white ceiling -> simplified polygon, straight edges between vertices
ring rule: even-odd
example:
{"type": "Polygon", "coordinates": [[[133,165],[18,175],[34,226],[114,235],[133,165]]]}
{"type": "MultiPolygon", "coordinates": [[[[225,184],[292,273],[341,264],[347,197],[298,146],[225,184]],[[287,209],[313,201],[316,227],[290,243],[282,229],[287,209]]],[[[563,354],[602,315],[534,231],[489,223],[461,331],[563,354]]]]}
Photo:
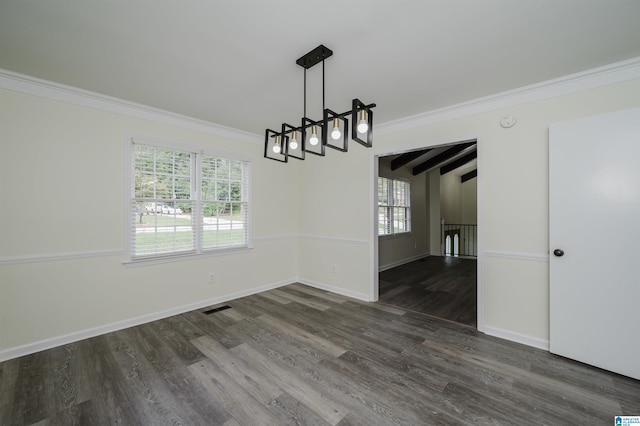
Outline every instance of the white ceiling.
{"type": "MultiPolygon", "coordinates": [[[[339,113],[350,109],[350,100],[357,97],[366,103],[376,103],[375,122],[382,123],[585,70],[640,56],[640,0],[270,0],[1,0],[0,5],[0,68],[151,106],[261,135],[266,127],[278,129],[283,121],[297,125],[302,115],[303,71],[294,60],[322,43],[335,52],[326,62],[326,106],[339,113]]],[[[308,116],[320,119],[321,65],[308,70],[308,116]]]]}

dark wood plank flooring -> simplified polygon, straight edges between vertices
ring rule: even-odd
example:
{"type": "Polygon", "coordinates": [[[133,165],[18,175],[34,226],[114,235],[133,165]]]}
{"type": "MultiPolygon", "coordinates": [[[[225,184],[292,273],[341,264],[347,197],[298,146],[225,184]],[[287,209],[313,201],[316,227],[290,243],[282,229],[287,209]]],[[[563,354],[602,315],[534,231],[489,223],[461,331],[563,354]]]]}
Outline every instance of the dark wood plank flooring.
{"type": "Polygon", "coordinates": [[[205,315],[202,309],[0,363],[0,425],[343,425],[476,425],[611,424],[615,414],[640,414],[640,382],[549,354],[543,351],[478,333],[469,327],[379,303],[366,303],[296,284],[226,303],[232,308],[205,315]]]}
{"type": "Polygon", "coordinates": [[[381,272],[379,278],[379,302],[392,305],[444,319],[475,327],[477,323],[477,261],[473,259],[450,257],[431,256],[381,272]]]}

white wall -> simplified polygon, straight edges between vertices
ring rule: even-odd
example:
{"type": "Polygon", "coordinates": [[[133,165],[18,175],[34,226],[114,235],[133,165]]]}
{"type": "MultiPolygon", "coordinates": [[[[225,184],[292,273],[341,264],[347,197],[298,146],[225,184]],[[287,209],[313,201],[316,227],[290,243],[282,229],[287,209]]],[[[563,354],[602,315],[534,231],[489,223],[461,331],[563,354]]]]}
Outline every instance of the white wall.
{"type": "Polygon", "coordinates": [[[477,224],[477,177],[472,179],[468,180],[461,184],[461,220],[463,224],[477,224]]]}
{"type": "Polygon", "coordinates": [[[25,351],[83,336],[110,327],[118,327],[265,288],[295,281],[298,274],[298,216],[296,164],[283,165],[263,159],[261,142],[250,143],[78,105],[0,89],[0,139],[2,146],[0,158],[0,242],[0,359],[9,357],[24,345],[33,345],[25,351]],[[123,265],[125,180],[125,145],[128,134],[140,134],[242,154],[252,158],[251,202],[254,248],[245,253],[129,268],[123,265]],[[208,272],[216,272],[216,284],[208,284],[208,272]]]}
{"type": "MultiPolygon", "coordinates": [[[[452,173],[448,173],[440,176],[440,193],[441,207],[440,214],[447,224],[462,224],[461,203],[461,185],[459,176],[452,173]]],[[[435,170],[438,174],[439,170],[435,170]]]]}
{"type": "MultiPolygon", "coordinates": [[[[640,79],[636,79],[520,104],[507,108],[492,109],[486,112],[462,114],[461,118],[436,120],[429,124],[376,135],[373,149],[369,151],[356,147],[347,154],[329,155],[323,160],[323,170],[306,166],[300,169],[301,176],[305,177],[329,170],[332,184],[314,184],[300,201],[302,211],[309,211],[316,199],[346,202],[353,220],[344,219],[339,225],[355,240],[366,241],[373,247],[374,225],[372,219],[368,225],[363,218],[374,215],[374,199],[365,195],[373,193],[374,178],[371,157],[477,138],[479,145],[478,187],[480,211],[481,240],[479,266],[481,315],[479,326],[483,331],[542,347],[548,344],[549,331],[548,308],[548,126],[553,122],[640,105],[640,79]],[[500,118],[509,112],[519,117],[516,126],[507,130],[499,126],[500,118]],[[350,182],[351,198],[335,198],[332,194],[342,182],[350,182]]],[[[353,266],[359,272],[343,285],[353,292],[365,294],[375,285],[373,253],[369,260],[353,266]]],[[[301,230],[311,226],[316,234],[331,234],[334,224],[317,214],[301,220],[301,230]]],[[[337,258],[346,258],[348,254],[339,242],[323,248],[337,258]]],[[[312,260],[301,250],[301,270],[312,260]]],[[[358,251],[360,260],[366,257],[368,250],[365,245],[358,251]]]]}
{"type": "MultiPolygon", "coordinates": [[[[477,224],[477,178],[472,179],[462,183],[459,176],[452,173],[448,173],[440,177],[441,218],[445,218],[445,223],[450,224],[477,224]]],[[[439,173],[437,169],[431,174],[439,173]]]]}
{"type": "Polygon", "coordinates": [[[480,148],[478,191],[481,198],[481,232],[484,238],[480,247],[484,288],[484,329],[489,332],[507,335],[543,345],[548,341],[549,332],[548,309],[548,124],[577,117],[640,105],[640,80],[634,80],[503,109],[499,109],[410,129],[378,137],[375,151],[380,152],[410,149],[419,141],[421,147],[430,140],[434,145],[478,136],[480,148]],[[505,113],[515,114],[518,118],[517,126],[509,129],[500,128],[498,122],[505,113]]]}
{"type": "Polygon", "coordinates": [[[368,157],[371,151],[353,142],[348,153],[342,153],[327,147],[325,157],[309,155],[299,170],[298,179],[299,185],[298,198],[300,242],[299,247],[299,274],[301,282],[360,298],[369,299],[370,288],[362,283],[370,283],[374,275],[373,267],[369,268],[370,251],[373,244],[372,204],[374,200],[372,175],[374,171],[368,157]]]}
{"type": "MultiPolygon", "coordinates": [[[[477,224],[477,177],[461,184],[461,177],[451,172],[441,176],[440,185],[441,211],[441,218],[444,219],[445,224],[461,224],[468,225],[477,224]]],[[[460,252],[466,255],[477,255],[475,248],[477,242],[477,232],[468,228],[462,230],[460,237],[460,252]]],[[[431,173],[440,173],[436,170],[431,173]]]]}
{"type": "Polygon", "coordinates": [[[427,174],[429,174],[429,193],[430,227],[430,254],[438,256],[442,255],[441,226],[441,220],[440,175],[438,170],[433,170],[427,174]]]}
{"type": "Polygon", "coordinates": [[[414,176],[411,171],[405,167],[391,171],[390,158],[379,158],[379,170],[378,175],[386,178],[403,180],[411,183],[411,232],[394,235],[379,236],[379,270],[383,270],[409,262],[430,254],[429,226],[430,215],[428,202],[429,196],[429,189],[428,174],[424,173],[414,176]]]}

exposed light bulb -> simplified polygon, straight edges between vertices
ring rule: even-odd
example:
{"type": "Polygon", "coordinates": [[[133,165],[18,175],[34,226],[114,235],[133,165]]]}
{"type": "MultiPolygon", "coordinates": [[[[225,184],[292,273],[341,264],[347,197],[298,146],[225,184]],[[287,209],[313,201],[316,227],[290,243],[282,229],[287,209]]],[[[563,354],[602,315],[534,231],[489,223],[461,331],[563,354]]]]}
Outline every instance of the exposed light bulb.
{"type": "Polygon", "coordinates": [[[279,152],[280,154],[281,150],[280,141],[278,136],[276,136],[275,141],[275,143],[272,149],[274,153],[278,154],[279,152]]]}
{"type": "Polygon", "coordinates": [[[289,148],[293,150],[297,149],[298,147],[298,143],[296,137],[296,131],[293,131],[291,139],[289,143],[289,148]]]}
{"type": "Polygon", "coordinates": [[[357,128],[358,133],[365,133],[367,132],[369,127],[367,121],[365,117],[365,111],[361,109],[360,114],[360,118],[358,123],[357,128]]]}
{"type": "Polygon", "coordinates": [[[309,140],[309,143],[314,146],[318,144],[319,140],[317,134],[316,125],[312,126],[312,133],[309,140]]]}
{"type": "Polygon", "coordinates": [[[337,140],[341,137],[341,133],[338,122],[338,119],[334,119],[333,126],[334,126],[331,134],[332,138],[332,139],[337,140]]]}

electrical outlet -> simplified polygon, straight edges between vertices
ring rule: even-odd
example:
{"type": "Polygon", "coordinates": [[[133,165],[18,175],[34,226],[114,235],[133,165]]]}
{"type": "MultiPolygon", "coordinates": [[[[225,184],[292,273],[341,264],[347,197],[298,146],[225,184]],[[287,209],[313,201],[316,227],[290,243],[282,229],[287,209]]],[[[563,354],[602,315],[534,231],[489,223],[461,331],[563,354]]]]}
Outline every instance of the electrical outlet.
{"type": "Polygon", "coordinates": [[[337,273],[338,271],[338,265],[336,264],[332,264],[331,267],[331,272],[333,273],[337,273]]]}
{"type": "Polygon", "coordinates": [[[213,283],[215,282],[215,274],[214,272],[210,272],[209,275],[209,280],[208,282],[212,284],[213,283]]]}

